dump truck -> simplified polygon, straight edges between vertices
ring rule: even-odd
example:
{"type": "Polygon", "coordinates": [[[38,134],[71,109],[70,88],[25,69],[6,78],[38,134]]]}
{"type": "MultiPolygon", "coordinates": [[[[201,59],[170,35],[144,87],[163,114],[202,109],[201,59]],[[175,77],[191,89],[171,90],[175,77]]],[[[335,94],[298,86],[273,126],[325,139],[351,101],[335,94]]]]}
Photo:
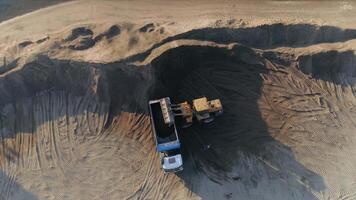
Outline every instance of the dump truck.
{"type": "Polygon", "coordinates": [[[157,151],[160,153],[161,162],[164,172],[177,172],[183,170],[183,162],[180,150],[181,145],[177,131],[173,112],[171,106],[170,97],[160,99],[154,100],[149,100],[149,109],[151,118],[152,130],[154,137],[157,151]]]}
{"type": "Polygon", "coordinates": [[[164,172],[177,172],[183,170],[183,162],[180,148],[181,146],[177,130],[175,117],[179,117],[183,122],[182,127],[185,128],[191,126],[195,118],[198,122],[209,123],[214,120],[215,116],[220,116],[223,112],[222,105],[219,99],[212,100],[210,101],[205,97],[194,99],[192,105],[186,101],[178,104],[172,104],[169,97],[159,99],[149,101],[149,108],[151,119],[152,131],[154,135],[157,150],[161,156],[161,162],[164,172]]]}

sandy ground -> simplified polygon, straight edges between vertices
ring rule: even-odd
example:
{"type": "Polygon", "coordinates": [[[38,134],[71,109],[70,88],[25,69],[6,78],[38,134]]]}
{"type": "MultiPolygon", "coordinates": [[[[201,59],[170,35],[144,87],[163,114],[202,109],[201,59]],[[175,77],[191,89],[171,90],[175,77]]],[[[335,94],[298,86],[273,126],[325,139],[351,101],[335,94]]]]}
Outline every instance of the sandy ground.
{"type": "Polygon", "coordinates": [[[1,0],[0,3],[0,22],[7,20],[20,15],[39,9],[57,4],[65,2],[67,2],[70,0],[19,0],[1,0]]]}
{"type": "MultiPolygon", "coordinates": [[[[355,122],[356,112],[355,83],[356,15],[354,2],[282,1],[259,2],[243,1],[227,1],[216,3],[212,1],[171,1],[73,1],[48,7],[0,22],[0,199],[220,199],[356,199],[356,147],[355,122]],[[174,101],[190,100],[203,95],[222,100],[225,114],[210,124],[194,126],[180,131],[183,147],[184,171],[178,174],[163,174],[153,141],[147,110],[147,100],[169,95],[174,101]]],[[[23,14],[31,9],[12,7],[6,12],[23,14]]],[[[38,3],[43,7],[50,5],[38,3]]]]}

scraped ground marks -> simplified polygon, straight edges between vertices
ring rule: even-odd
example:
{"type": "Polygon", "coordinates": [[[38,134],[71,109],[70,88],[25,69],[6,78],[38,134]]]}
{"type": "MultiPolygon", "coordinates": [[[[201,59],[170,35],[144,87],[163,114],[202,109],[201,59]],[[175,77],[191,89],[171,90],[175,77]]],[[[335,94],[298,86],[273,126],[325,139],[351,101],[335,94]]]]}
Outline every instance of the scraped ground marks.
{"type": "MultiPolygon", "coordinates": [[[[293,55],[268,52],[264,55],[267,59],[264,64],[269,69],[269,73],[260,73],[262,79],[260,96],[257,103],[263,119],[267,124],[268,132],[261,130],[267,135],[260,137],[258,142],[245,141],[243,134],[240,138],[237,131],[235,137],[237,141],[241,140],[240,148],[236,143],[237,149],[250,145],[259,147],[259,142],[266,143],[268,150],[260,155],[258,151],[253,157],[263,157],[257,163],[264,163],[274,169],[282,170],[276,177],[281,176],[291,184],[294,179],[302,188],[299,192],[305,189],[312,192],[310,196],[305,191],[298,194],[303,195],[295,198],[320,198],[319,193],[325,189],[323,178],[313,172],[325,175],[324,171],[319,170],[328,163],[325,158],[318,164],[313,163],[311,168],[314,172],[305,168],[302,164],[295,162],[293,154],[284,144],[293,147],[293,151],[299,150],[299,157],[309,157],[313,151],[313,158],[317,160],[318,156],[315,152],[334,150],[340,152],[340,148],[348,143],[345,137],[352,138],[350,131],[339,129],[342,133],[335,135],[329,127],[338,127],[347,126],[351,131],[354,125],[352,114],[355,106],[355,100],[353,91],[355,68],[353,64],[355,57],[353,51],[345,51],[339,52],[333,49],[322,52],[298,57],[293,55]],[[270,136],[283,144],[270,147],[269,144],[270,136]],[[339,109],[345,106],[335,104],[335,98],[340,98],[342,104],[346,101],[347,109],[339,109]],[[335,119],[345,114],[348,120],[340,121],[335,119]],[[308,144],[312,145],[307,149],[303,144],[308,144]],[[339,112],[335,118],[335,110],[339,112]],[[333,146],[326,150],[327,145],[333,146]]],[[[237,99],[242,98],[241,102],[236,101],[237,105],[245,105],[250,99],[245,96],[253,96],[254,89],[246,90],[242,89],[245,93],[236,91],[236,85],[245,83],[246,75],[230,81],[232,87],[222,78],[217,80],[226,84],[219,83],[214,77],[211,72],[223,67],[227,62],[216,63],[216,69],[211,69],[206,61],[217,54],[211,54],[207,56],[200,52],[200,48],[179,47],[168,51],[177,51],[169,56],[162,54],[166,61],[156,65],[165,67],[167,72],[172,71],[163,75],[160,81],[159,91],[164,90],[163,94],[159,92],[154,95],[161,96],[169,95],[177,96],[174,91],[181,90],[181,96],[179,100],[183,100],[209,94],[213,97],[220,95],[224,103],[224,96],[216,91],[227,91],[237,99]],[[193,73],[189,78],[181,78],[182,74],[193,73]],[[180,86],[175,85],[174,80],[183,80],[180,86]],[[206,69],[193,70],[204,64],[206,69]],[[186,55],[182,52],[184,48],[188,49],[186,55]],[[172,70],[177,68],[182,71],[172,70]],[[166,88],[161,87],[171,85],[166,88]],[[190,66],[185,68],[181,66],[190,66]]],[[[186,141],[188,152],[198,155],[192,158],[195,167],[202,168],[215,181],[214,171],[219,177],[224,173],[216,172],[216,168],[225,171],[230,161],[223,156],[233,151],[228,151],[227,144],[222,148],[215,144],[219,137],[224,137],[217,125],[206,130],[198,128],[197,133],[193,134],[189,131],[183,131],[183,140],[195,140],[196,146],[186,141]],[[216,149],[201,153],[207,143],[216,149]],[[215,127],[218,131],[210,135],[215,127]],[[193,151],[194,147],[199,147],[193,151]]],[[[329,35],[329,39],[317,36],[326,34],[322,31],[302,45],[324,42],[334,42],[339,40],[329,35]]],[[[250,106],[245,106],[232,113],[237,113],[241,110],[246,109],[238,119],[249,119],[252,110],[250,106]]],[[[204,34],[201,36],[215,42],[214,29],[209,29],[211,34],[204,34]]],[[[345,194],[337,194],[341,191],[331,186],[329,196],[342,196],[345,194]]],[[[247,131],[247,137],[254,137],[249,134],[259,128],[254,127],[247,131]]],[[[234,76],[233,70],[223,76],[226,79],[234,76]]],[[[219,145],[233,142],[232,138],[226,137],[224,142],[219,145]]],[[[243,164],[236,159],[239,170],[243,171],[243,164]]],[[[327,154],[332,160],[341,154],[327,154]]],[[[250,182],[257,184],[262,181],[257,179],[250,182]]],[[[245,172],[248,176],[241,178],[257,177],[245,172]]],[[[227,110],[234,107],[227,102],[227,110]]],[[[209,198],[202,191],[199,196],[209,198]]],[[[353,170],[352,162],[348,162],[348,166],[353,170]]],[[[239,123],[240,129],[247,123],[239,123]]],[[[343,165],[331,164],[332,168],[343,165]]],[[[354,31],[349,29],[346,33],[351,33],[354,31]]],[[[250,173],[256,172],[250,168],[250,173]]],[[[297,41],[292,46],[298,45],[297,41]]],[[[264,174],[269,174],[267,169],[264,174]]],[[[281,198],[287,198],[282,194],[281,198]]],[[[351,184],[346,187],[350,189],[351,184]]],[[[268,49],[268,45],[263,47],[268,49]]],[[[232,127],[231,123],[227,127],[232,127]]],[[[266,179],[271,179],[272,175],[266,179]]],[[[226,117],[224,122],[228,121],[226,117]]]]}
{"type": "MultiPolygon", "coordinates": [[[[133,183],[142,182],[141,176],[126,176],[127,170],[138,174],[145,163],[137,157],[152,151],[148,147],[142,148],[145,144],[152,145],[152,138],[144,136],[141,147],[136,143],[141,140],[134,133],[149,130],[149,121],[140,115],[121,113],[118,117],[120,130],[111,128],[116,124],[116,120],[108,131],[104,131],[108,121],[111,98],[122,106],[131,104],[109,96],[109,82],[106,77],[106,73],[91,63],[81,63],[52,59],[45,56],[39,56],[19,70],[10,74],[0,82],[3,94],[1,98],[2,109],[1,134],[3,143],[0,148],[2,169],[13,176],[18,177],[20,173],[25,172],[20,178],[35,180],[36,184],[31,186],[33,192],[42,194],[41,198],[53,198],[59,194],[66,194],[56,198],[91,198],[102,199],[103,191],[108,191],[110,197],[121,199],[128,195],[130,191],[120,191],[120,184],[126,185],[133,183]],[[83,182],[91,192],[81,193],[83,182]],[[52,177],[59,182],[47,180],[47,177],[52,177]],[[133,139],[124,138],[129,134],[133,139]],[[97,187],[100,181],[105,183],[97,187]],[[101,174],[99,179],[97,174],[101,174]],[[52,192],[47,189],[51,188],[52,192]]],[[[15,185],[8,181],[7,187],[11,188],[15,185]]],[[[132,109],[130,113],[140,113],[132,109]]],[[[126,75],[122,71],[121,78],[126,75]]],[[[114,91],[121,92],[125,95],[125,91],[114,91]]]]}
{"type": "MultiPolygon", "coordinates": [[[[337,130],[346,125],[352,129],[355,103],[352,84],[353,53],[334,52],[324,57],[341,67],[338,71],[330,64],[331,73],[323,71],[323,66],[331,62],[320,62],[318,54],[299,56],[257,50],[241,45],[222,45],[203,42],[198,39],[193,46],[188,43],[166,49],[158,54],[154,51],[165,44],[124,60],[107,64],[66,61],[60,61],[40,56],[36,62],[30,63],[17,73],[9,74],[2,80],[2,116],[14,116],[6,114],[16,110],[14,120],[8,119],[7,129],[1,129],[2,140],[6,142],[1,147],[3,169],[13,177],[36,179],[38,184],[31,190],[51,196],[67,192],[67,198],[74,198],[82,195],[99,199],[109,197],[139,199],[192,198],[196,195],[206,199],[236,197],[261,198],[262,193],[251,194],[247,191],[259,191],[277,198],[289,198],[291,191],[297,198],[316,199],[325,188],[324,179],[318,175],[326,176],[346,164],[351,174],[354,169],[351,159],[347,162],[329,164],[330,170],[320,167],[328,164],[330,158],[335,158],[351,149],[341,149],[351,138],[345,131],[336,136],[327,127],[333,127],[337,130]],[[184,188],[177,176],[163,174],[154,147],[146,107],[148,97],[172,96],[176,101],[194,98],[202,94],[214,98],[222,98],[226,114],[206,127],[195,126],[181,133],[185,148],[186,166],[181,177],[188,188],[184,188]],[[79,193],[82,182],[89,188],[96,188],[99,182],[107,183],[85,194],[79,193]],[[316,162],[308,158],[318,159],[318,152],[326,150],[321,147],[328,147],[330,153],[316,162]],[[49,182],[46,178],[53,175],[64,179],[62,183],[49,182]],[[339,82],[335,72],[341,71],[348,82],[339,82]],[[132,191],[120,191],[120,185],[124,186],[133,182],[132,191]],[[130,62],[141,61],[151,58],[147,65],[136,66],[130,62]],[[104,167],[108,173],[98,180],[95,175],[104,167]],[[201,186],[205,176],[217,183],[211,183],[201,186]],[[121,177],[120,168],[127,169],[130,176],[121,177]],[[187,192],[178,194],[173,191],[178,187],[187,192]],[[296,161],[295,152],[303,160],[304,164],[296,161]],[[26,175],[18,175],[24,168],[28,168],[26,175]],[[219,183],[227,186],[222,190],[218,189],[219,183]],[[204,144],[210,144],[212,148],[205,150],[204,144]],[[281,189],[285,191],[278,194],[272,191],[281,189]],[[14,105],[9,104],[14,98],[18,102],[14,105]],[[59,188],[56,193],[47,188],[59,188]],[[72,145],[68,140],[74,138],[72,145]],[[330,144],[335,148],[330,150],[330,144]],[[128,89],[128,82],[132,88],[128,89]],[[85,169],[83,173],[78,169],[85,169]],[[347,63],[343,60],[352,60],[347,63]]],[[[347,195],[336,187],[326,194],[331,197],[347,195]]],[[[217,42],[213,28],[209,33],[201,37],[217,42]]],[[[91,35],[90,31],[79,31],[84,36],[91,35]]],[[[144,32],[152,32],[151,24],[144,32]]],[[[309,44],[315,44],[312,39],[309,44]]],[[[177,41],[173,36],[172,42],[177,41]]]]}
{"type": "MultiPolygon", "coordinates": [[[[269,133],[265,121],[261,118],[260,107],[265,106],[269,113],[272,109],[267,102],[260,102],[264,77],[275,73],[284,75],[289,72],[286,66],[277,67],[270,61],[262,56],[262,52],[257,52],[249,48],[239,45],[228,48],[205,46],[196,46],[182,46],[169,50],[161,55],[152,62],[153,67],[157,71],[157,88],[153,89],[154,96],[161,97],[167,95],[172,97],[176,101],[191,100],[205,95],[211,98],[221,98],[224,107],[225,113],[213,123],[208,125],[196,125],[189,129],[181,129],[181,135],[185,149],[185,155],[189,157],[188,163],[192,163],[192,167],[187,165],[181,176],[188,186],[201,197],[206,198],[210,197],[200,190],[196,190],[196,186],[190,177],[197,172],[202,172],[211,180],[222,185],[226,181],[239,180],[237,186],[243,188],[256,188],[258,184],[271,179],[271,185],[277,184],[283,188],[283,180],[272,182],[280,177],[295,187],[291,189],[300,196],[295,198],[313,198],[311,191],[321,192],[325,187],[322,178],[296,161],[291,149],[273,138],[278,137],[278,133],[272,137],[269,133]],[[237,164],[239,170],[237,174],[232,171],[237,164]],[[255,160],[253,165],[246,160],[255,160]],[[255,175],[256,171],[260,171],[259,175],[255,175]],[[280,172],[275,172],[277,167],[280,172]]],[[[253,198],[247,194],[241,193],[239,195],[253,198]]],[[[214,191],[215,186],[211,186],[210,190],[214,191]]],[[[285,186],[286,191],[291,186],[285,186]]],[[[271,192],[274,187],[270,187],[271,191],[265,191],[271,192]]]]}

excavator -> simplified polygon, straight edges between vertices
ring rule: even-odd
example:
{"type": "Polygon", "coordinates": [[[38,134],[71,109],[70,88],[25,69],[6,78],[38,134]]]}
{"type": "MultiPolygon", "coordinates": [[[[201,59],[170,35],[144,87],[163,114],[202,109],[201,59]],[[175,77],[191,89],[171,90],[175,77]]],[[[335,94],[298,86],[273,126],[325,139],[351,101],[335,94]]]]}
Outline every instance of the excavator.
{"type": "Polygon", "coordinates": [[[208,123],[212,122],[215,118],[215,116],[220,116],[223,112],[223,110],[222,105],[220,99],[210,100],[210,101],[205,97],[201,97],[203,98],[194,99],[192,104],[194,104],[192,106],[186,101],[182,103],[178,104],[171,104],[171,108],[174,116],[178,116],[182,117],[184,122],[183,127],[183,128],[188,127],[193,124],[193,117],[195,116],[196,120],[201,123],[208,123]]]}
{"type": "Polygon", "coordinates": [[[181,145],[177,131],[175,120],[175,117],[180,117],[183,119],[183,123],[182,127],[185,128],[191,126],[194,118],[201,123],[209,123],[213,121],[215,117],[221,115],[223,111],[222,105],[219,99],[212,100],[210,101],[205,97],[194,99],[192,105],[186,101],[178,104],[172,104],[169,97],[149,101],[149,109],[151,117],[152,131],[154,135],[157,150],[161,155],[161,161],[162,167],[165,173],[183,171],[183,162],[180,150],[181,145]]]}

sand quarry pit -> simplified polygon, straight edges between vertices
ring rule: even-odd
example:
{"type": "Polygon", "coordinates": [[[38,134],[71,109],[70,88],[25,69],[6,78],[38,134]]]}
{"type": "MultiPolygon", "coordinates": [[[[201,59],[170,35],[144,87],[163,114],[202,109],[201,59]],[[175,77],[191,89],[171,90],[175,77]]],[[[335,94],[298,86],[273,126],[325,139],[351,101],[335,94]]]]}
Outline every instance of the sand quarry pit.
{"type": "Polygon", "coordinates": [[[20,41],[16,44],[2,45],[1,52],[4,58],[0,63],[0,199],[242,199],[356,199],[356,194],[356,138],[355,134],[356,100],[355,96],[356,70],[355,48],[356,30],[308,23],[268,23],[240,27],[241,20],[218,20],[219,25],[174,32],[175,23],[94,23],[71,26],[57,32],[20,41]],[[212,98],[221,98],[225,114],[208,125],[194,125],[188,129],[179,130],[183,145],[184,171],[178,174],[164,174],[160,168],[159,157],[155,150],[146,104],[149,99],[169,96],[176,102],[193,99],[203,95],[212,98]]]}

